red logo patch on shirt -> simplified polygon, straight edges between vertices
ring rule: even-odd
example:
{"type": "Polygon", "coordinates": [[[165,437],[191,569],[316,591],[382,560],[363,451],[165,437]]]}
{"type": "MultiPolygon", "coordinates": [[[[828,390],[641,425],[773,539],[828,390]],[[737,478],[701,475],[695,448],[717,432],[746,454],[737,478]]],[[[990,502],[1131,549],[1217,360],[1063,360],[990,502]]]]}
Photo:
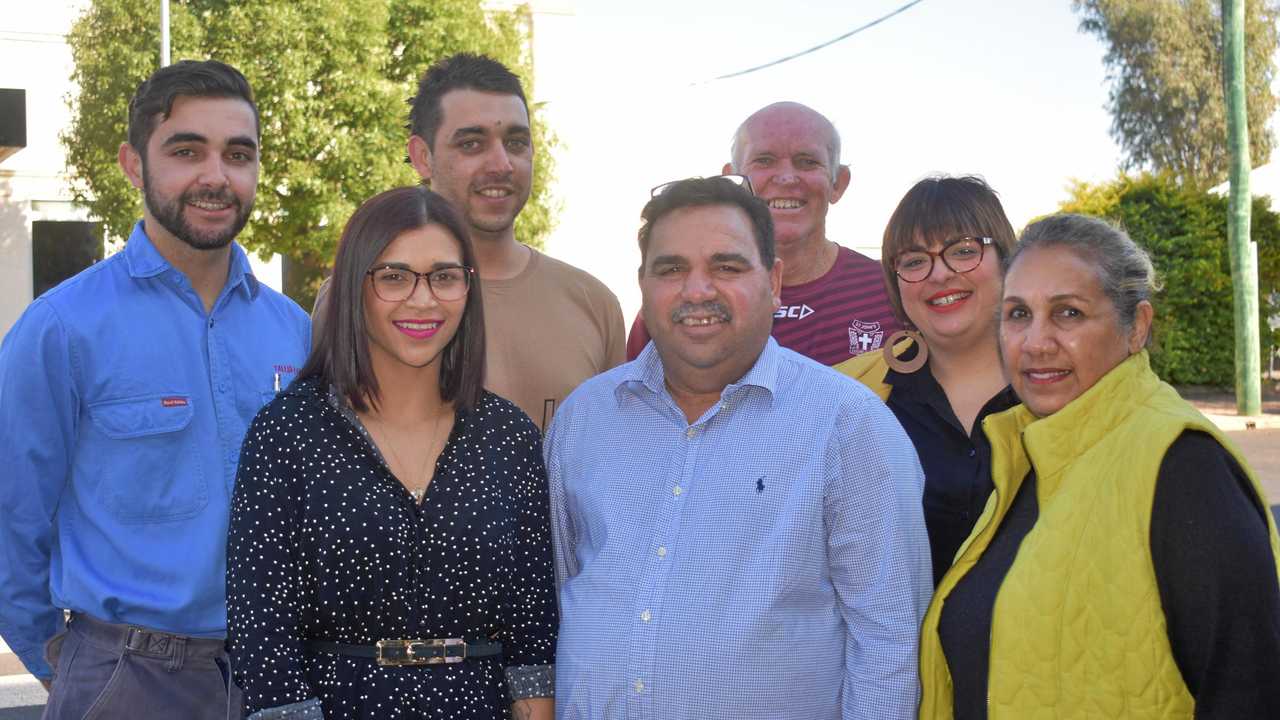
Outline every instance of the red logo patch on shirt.
{"type": "Polygon", "coordinates": [[[188,399],[184,397],[178,397],[165,397],[161,399],[162,407],[184,407],[188,405],[188,399]]]}

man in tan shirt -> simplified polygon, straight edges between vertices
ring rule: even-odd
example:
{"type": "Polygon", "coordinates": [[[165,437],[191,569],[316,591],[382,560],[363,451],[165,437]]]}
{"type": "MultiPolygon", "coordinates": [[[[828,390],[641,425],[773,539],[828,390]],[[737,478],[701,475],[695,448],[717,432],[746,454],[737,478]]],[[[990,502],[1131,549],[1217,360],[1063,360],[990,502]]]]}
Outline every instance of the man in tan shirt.
{"type": "MultiPolygon", "coordinates": [[[[484,303],[488,362],[485,387],[515,403],[544,431],[558,405],[581,382],[624,361],[625,332],[619,304],[614,294],[592,275],[515,241],[514,221],[529,198],[533,174],[533,148],[527,102],[519,79],[503,65],[487,57],[463,53],[438,61],[423,74],[409,115],[408,159],[423,180],[455,206],[467,221],[475,250],[484,303]]],[[[328,291],[327,280],[318,293],[313,317],[317,322],[328,291]]]]}

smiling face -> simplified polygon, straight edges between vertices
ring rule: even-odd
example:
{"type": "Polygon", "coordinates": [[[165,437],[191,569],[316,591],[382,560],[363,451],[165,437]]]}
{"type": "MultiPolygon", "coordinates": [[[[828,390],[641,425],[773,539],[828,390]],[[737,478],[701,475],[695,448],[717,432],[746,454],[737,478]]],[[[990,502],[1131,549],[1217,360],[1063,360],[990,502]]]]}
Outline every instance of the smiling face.
{"type": "MultiPolygon", "coordinates": [[[[375,377],[384,379],[409,368],[433,367],[438,374],[440,364],[437,360],[456,333],[466,307],[466,295],[456,300],[440,301],[431,292],[425,279],[420,280],[410,296],[402,301],[384,301],[374,290],[372,278],[366,275],[363,286],[364,313],[369,342],[369,354],[375,377]]],[[[434,223],[399,234],[373,262],[373,268],[391,265],[425,274],[434,270],[461,265],[463,261],[460,244],[443,226],[434,223]]]]}
{"type": "Polygon", "coordinates": [[[780,103],[759,111],[745,123],[736,144],[734,163],[725,167],[725,172],[738,172],[749,176],[756,195],[768,203],[775,226],[775,239],[780,252],[785,253],[790,247],[822,242],[826,239],[825,222],[829,206],[839,200],[850,180],[847,168],[832,169],[831,146],[833,129],[823,117],[807,107],[793,103],[780,103]]]}
{"type": "Polygon", "coordinates": [[[1055,413],[1093,386],[1102,377],[1142,347],[1150,327],[1151,307],[1146,301],[1140,302],[1133,328],[1122,328],[1115,305],[1107,298],[1092,264],[1067,247],[1051,245],[1023,252],[1016,260],[1005,276],[999,333],[1001,351],[1005,372],[1018,396],[1032,413],[1041,418],[1055,413]]]}
{"type": "Polygon", "coordinates": [[[174,101],[169,115],[161,117],[147,141],[145,157],[127,144],[120,147],[119,162],[134,185],[144,191],[144,222],[149,236],[161,249],[174,240],[198,250],[212,250],[226,247],[245,226],[254,202],[259,169],[256,119],[251,105],[239,98],[178,96],[174,101]]]}
{"type": "MultiPolygon", "coordinates": [[[[992,245],[982,248],[981,261],[976,268],[965,273],[952,271],[940,258],[934,257],[932,270],[926,278],[918,282],[908,282],[895,276],[904,309],[910,322],[923,334],[931,349],[945,352],[950,349],[964,349],[980,343],[992,343],[995,335],[997,313],[1001,295],[998,251],[992,245]]],[[[936,242],[926,248],[921,242],[908,250],[926,250],[940,254],[945,243],[936,242]]]]}
{"type": "Polygon", "coordinates": [[[762,266],[749,215],[735,205],[708,205],[679,208],[660,218],[652,227],[645,265],[641,268],[642,316],[659,352],[669,384],[702,392],[715,391],[740,378],[753,365],[767,341],[772,325],[772,316],[780,301],[781,264],[776,261],[771,269],[762,266]]]}
{"type": "Polygon", "coordinates": [[[424,138],[412,136],[409,142],[409,155],[415,169],[464,216],[472,231],[473,239],[512,233],[515,219],[529,198],[532,180],[533,150],[527,110],[519,96],[458,88],[441,96],[442,121],[430,147],[424,138]]]}

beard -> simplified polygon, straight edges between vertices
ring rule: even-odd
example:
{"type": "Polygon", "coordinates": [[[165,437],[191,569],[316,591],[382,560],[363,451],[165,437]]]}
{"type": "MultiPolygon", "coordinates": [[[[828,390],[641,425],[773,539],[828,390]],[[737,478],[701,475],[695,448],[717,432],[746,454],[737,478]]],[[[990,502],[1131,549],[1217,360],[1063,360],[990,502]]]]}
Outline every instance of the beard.
{"type": "Polygon", "coordinates": [[[226,188],[217,191],[209,190],[184,192],[177,198],[159,196],[152,191],[153,186],[145,162],[143,166],[144,188],[144,200],[147,208],[158,223],[178,239],[197,250],[214,250],[227,246],[245,226],[252,208],[252,200],[244,206],[236,195],[226,188]],[[192,227],[186,217],[186,206],[192,202],[204,202],[228,204],[236,211],[231,225],[219,230],[201,232],[192,227]]]}

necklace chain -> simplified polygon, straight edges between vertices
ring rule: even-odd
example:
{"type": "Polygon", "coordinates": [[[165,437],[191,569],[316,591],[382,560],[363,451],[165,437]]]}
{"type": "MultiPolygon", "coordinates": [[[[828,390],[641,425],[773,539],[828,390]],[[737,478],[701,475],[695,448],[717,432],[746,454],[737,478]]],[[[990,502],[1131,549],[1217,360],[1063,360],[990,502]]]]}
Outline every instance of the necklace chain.
{"type": "MultiPolygon", "coordinates": [[[[420,504],[429,485],[430,479],[426,476],[428,467],[433,456],[438,439],[438,429],[444,413],[438,413],[433,423],[428,450],[417,475],[409,480],[415,483],[421,482],[421,486],[415,489],[411,487],[402,479],[401,482],[412,496],[415,502],[420,504]]],[[[375,434],[374,422],[369,422],[374,418],[368,417],[365,423],[376,443],[378,439],[377,434],[382,434],[384,443],[397,465],[403,468],[407,467],[400,457],[386,432],[386,422],[379,418],[377,424],[382,425],[382,431],[375,434]]]]}

